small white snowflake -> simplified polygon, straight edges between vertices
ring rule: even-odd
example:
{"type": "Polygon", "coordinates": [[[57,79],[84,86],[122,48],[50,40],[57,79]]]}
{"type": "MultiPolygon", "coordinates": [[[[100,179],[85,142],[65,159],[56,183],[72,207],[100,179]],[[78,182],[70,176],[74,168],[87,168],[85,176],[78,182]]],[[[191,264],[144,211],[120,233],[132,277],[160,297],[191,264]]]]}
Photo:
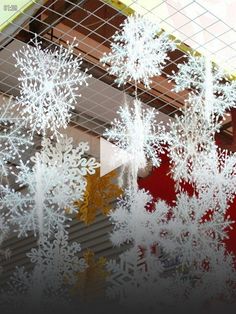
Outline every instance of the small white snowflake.
{"type": "Polygon", "coordinates": [[[213,65],[207,57],[188,54],[188,62],[178,65],[179,71],[175,74],[172,77],[176,85],[173,91],[179,92],[188,89],[192,89],[192,93],[189,94],[189,104],[193,103],[193,109],[196,103],[200,104],[199,99],[204,99],[203,105],[207,117],[214,115],[218,117],[222,117],[228,108],[235,107],[236,91],[236,82],[229,79],[223,69],[213,65]]]}
{"type": "Polygon", "coordinates": [[[101,58],[101,62],[111,65],[108,69],[110,74],[117,76],[116,82],[120,85],[132,80],[143,83],[148,88],[150,88],[151,80],[150,78],[161,74],[161,71],[165,65],[168,59],[167,52],[175,50],[175,43],[169,39],[168,35],[161,31],[160,27],[149,20],[137,15],[132,15],[127,18],[124,23],[120,25],[122,29],[120,32],[116,32],[112,37],[113,41],[111,45],[111,52],[105,55],[101,58]]]}
{"type": "Polygon", "coordinates": [[[134,106],[130,107],[126,104],[118,110],[119,119],[115,119],[112,123],[112,127],[103,134],[108,140],[112,142],[125,152],[126,159],[125,161],[133,170],[133,180],[136,181],[139,169],[143,169],[147,164],[147,159],[152,162],[153,166],[157,167],[161,164],[160,154],[165,153],[162,145],[164,142],[163,136],[165,129],[164,125],[161,122],[157,124],[157,116],[158,112],[154,109],[143,109],[139,100],[134,100],[134,106]]]}
{"type": "Polygon", "coordinates": [[[176,119],[169,124],[168,143],[168,154],[171,164],[171,172],[173,177],[176,182],[186,181],[193,182],[192,172],[193,168],[198,164],[199,156],[201,152],[209,152],[215,148],[214,134],[219,130],[219,124],[209,124],[206,120],[203,114],[199,112],[195,112],[190,108],[184,110],[182,115],[176,117],[176,119]]]}
{"type": "Polygon", "coordinates": [[[32,143],[27,136],[27,133],[23,131],[23,120],[15,113],[16,105],[12,98],[7,99],[9,100],[4,99],[0,107],[0,176],[7,176],[8,172],[7,162],[13,161],[16,157],[20,158],[22,153],[27,149],[29,145],[32,145],[32,143]]]}
{"type": "Polygon", "coordinates": [[[124,198],[119,199],[115,208],[115,209],[109,213],[110,219],[114,226],[111,236],[111,240],[114,245],[120,245],[126,243],[132,243],[135,247],[140,246],[150,249],[152,245],[162,243],[162,231],[165,229],[168,218],[169,207],[164,203],[166,202],[159,201],[158,205],[153,210],[151,206],[153,201],[152,197],[149,193],[142,189],[143,190],[125,190],[124,194],[124,198]]]}
{"type": "Polygon", "coordinates": [[[51,240],[46,237],[42,237],[39,241],[38,248],[31,249],[31,252],[26,254],[30,259],[32,263],[40,265],[42,271],[47,278],[47,284],[55,288],[62,286],[65,282],[68,284],[73,284],[76,279],[76,272],[84,271],[87,266],[85,260],[82,258],[79,259],[78,254],[81,250],[81,247],[79,243],[75,242],[71,244],[68,243],[68,235],[63,232],[57,232],[55,235],[55,239],[51,240]]]}
{"type": "Polygon", "coordinates": [[[92,174],[99,165],[94,158],[87,158],[83,156],[88,149],[87,143],[80,143],[78,147],[73,148],[72,143],[72,138],[65,137],[54,146],[50,141],[45,139],[42,143],[43,148],[41,152],[36,154],[32,159],[34,163],[32,168],[22,163],[19,168],[20,171],[16,181],[21,187],[25,187],[26,191],[18,192],[6,186],[1,187],[3,195],[0,206],[8,208],[11,223],[18,226],[18,236],[23,236],[27,235],[28,231],[33,231],[36,236],[37,233],[49,235],[54,234],[55,230],[62,230],[66,227],[65,222],[67,219],[65,208],[71,208],[71,213],[78,210],[73,206],[74,200],[82,199],[86,188],[86,181],[85,177],[88,173],[92,174]]]}
{"type": "Polygon", "coordinates": [[[166,298],[165,287],[170,284],[168,279],[161,276],[163,272],[163,266],[157,257],[149,255],[145,256],[139,248],[133,248],[119,255],[119,261],[111,260],[107,263],[107,269],[111,275],[108,278],[109,285],[107,289],[107,296],[112,299],[118,298],[120,302],[126,305],[135,306],[140,310],[140,306],[144,306],[147,311],[148,306],[152,309],[153,305],[162,304],[166,298]]]}
{"type": "Polygon", "coordinates": [[[77,45],[73,42],[69,44],[67,49],[62,46],[53,50],[47,49],[43,50],[41,42],[37,42],[37,37],[34,41],[34,46],[27,45],[13,55],[16,60],[16,66],[19,67],[22,73],[19,79],[20,83],[20,96],[17,100],[22,107],[20,112],[33,133],[36,132],[40,134],[45,135],[47,131],[51,131],[52,137],[58,137],[60,128],[66,128],[71,116],[70,110],[74,109],[78,93],[78,85],[87,84],[88,75],[80,71],[80,67],[82,60],[79,55],[75,57],[73,55],[73,48],[77,45]]]}
{"type": "Polygon", "coordinates": [[[207,204],[209,208],[214,209],[219,208],[224,214],[229,206],[229,202],[232,202],[236,194],[236,153],[231,153],[226,150],[218,150],[214,149],[208,153],[202,153],[199,157],[198,161],[198,165],[193,168],[193,177],[197,192],[199,193],[199,197],[207,204]]]}

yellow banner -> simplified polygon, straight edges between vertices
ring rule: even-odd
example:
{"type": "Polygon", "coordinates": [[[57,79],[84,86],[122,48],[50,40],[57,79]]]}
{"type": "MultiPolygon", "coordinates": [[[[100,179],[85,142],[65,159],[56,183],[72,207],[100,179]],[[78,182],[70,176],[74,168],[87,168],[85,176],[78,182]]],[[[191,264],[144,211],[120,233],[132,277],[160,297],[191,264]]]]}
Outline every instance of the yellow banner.
{"type": "Polygon", "coordinates": [[[0,32],[1,32],[8,26],[14,22],[17,18],[34,4],[38,2],[39,1],[33,0],[1,0],[0,3],[0,32]]]}

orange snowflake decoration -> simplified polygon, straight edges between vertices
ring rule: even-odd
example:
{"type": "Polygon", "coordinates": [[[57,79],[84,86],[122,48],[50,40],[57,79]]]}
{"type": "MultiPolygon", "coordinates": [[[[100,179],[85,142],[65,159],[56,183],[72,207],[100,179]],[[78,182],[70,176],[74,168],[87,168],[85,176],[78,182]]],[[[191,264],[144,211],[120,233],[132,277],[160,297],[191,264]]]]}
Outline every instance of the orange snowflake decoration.
{"type": "Polygon", "coordinates": [[[83,200],[84,201],[76,200],[74,205],[78,208],[77,218],[81,221],[88,225],[95,221],[97,212],[101,211],[103,215],[108,215],[108,214],[112,208],[112,202],[118,197],[122,194],[122,189],[115,183],[115,179],[117,179],[117,172],[113,171],[102,177],[100,177],[100,170],[97,168],[95,174],[91,175],[87,175],[86,179],[87,181],[87,185],[83,200]]]}

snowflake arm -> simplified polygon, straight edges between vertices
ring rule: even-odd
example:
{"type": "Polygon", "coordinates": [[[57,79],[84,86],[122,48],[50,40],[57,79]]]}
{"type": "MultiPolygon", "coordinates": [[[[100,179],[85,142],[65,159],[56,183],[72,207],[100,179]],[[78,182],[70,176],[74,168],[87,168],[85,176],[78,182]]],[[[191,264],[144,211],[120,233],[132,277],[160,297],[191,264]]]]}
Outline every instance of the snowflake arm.
{"type": "Polygon", "coordinates": [[[8,174],[7,163],[15,159],[15,157],[21,157],[21,153],[23,153],[32,143],[23,130],[23,121],[16,113],[17,109],[16,108],[16,103],[10,97],[7,101],[3,99],[3,104],[1,104],[0,111],[0,123],[1,127],[0,136],[0,174],[5,176],[8,174]]]}

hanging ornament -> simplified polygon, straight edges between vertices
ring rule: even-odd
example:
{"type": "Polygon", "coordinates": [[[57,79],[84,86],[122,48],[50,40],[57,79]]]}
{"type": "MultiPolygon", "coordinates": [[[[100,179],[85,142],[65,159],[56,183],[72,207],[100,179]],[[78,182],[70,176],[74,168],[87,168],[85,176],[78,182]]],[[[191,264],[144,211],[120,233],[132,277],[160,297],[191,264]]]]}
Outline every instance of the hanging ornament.
{"type": "Polygon", "coordinates": [[[169,295],[167,292],[166,287],[171,284],[171,282],[168,277],[163,277],[163,266],[159,259],[152,255],[144,256],[142,252],[139,248],[135,247],[128,250],[120,255],[118,260],[110,260],[107,264],[107,269],[110,274],[108,281],[107,296],[111,299],[118,299],[121,304],[130,306],[133,309],[140,310],[145,310],[152,314],[152,309],[167,309],[164,307],[169,301],[169,295]]]}
{"type": "Polygon", "coordinates": [[[209,124],[202,113],[198,112],[194,112],[191,108],[185,108],[180,116],[176,116],[174,121],[169,122],[169,131],[167,137],[168,146],[167,147],[171,165],[171,171],[173,178],[177,183],[176,187],[179,188],[179,183],[183,181],[193,183],[192,170],[198,166],[199,157],[202,152],[210,152],[216,148],[214,136],[219,130],[219,124],[209,124]]]}
{"type": "Polygon", "coordinates": [[[113,171],[109,173],[104,176],[100,177],[100,172],[97,168],[96,171],[93,175],[87,175],[86,178],[87,184],[86,189],[83,200],[75,201],[74,205],[78,210],[77,218],[81,221],[88,225],[95,221],[97,212],[101,211],[103,215],[107,216],[112,208],[112,202],[118,197],[122,194],[122,189],[116,184],[114,182],[117,178],[117,172],[113,171]]]}
{"type": "Polygon", "coordinates": [[[115,119],[111,124],[111,128],[106,130],[104,134],[105,137],[119,148],[125,152],[125,158],[124,162],[127,164],[130,178],[128,179],[135,188],[137,184],[138,171],[145,168],[149,160],[155,168],[160,165],[161,160],[159,155],[165,152],[162,146],[165,142],[164,138],[165,128],[162,122],[157,123],[157,118],[158,112],[154,109],[146,109],[142,108],[141,102],[135,98],[133,107],[129,107],[127,103],[118,110],[119,119],[115,119]]]}
{"type": "Polygon", "coordinates": [[[59,129],[67,127],[71,116],[71,112],[75,107],[77,99],[80,95],[78,93],[79,86],[84,84],[87,86],[87,80],[89,76],[85,72],[81,72],[80,68],[82,61],[79,55],[73,57],[73,49],[76,47],[75,40],[65,48],[62,45],[52,50],[47,49],[43,50],[42,43],[35,38],[33,42],[34,46],[27,45],[13,55],[16,60],[16,65],[21,71],[21,75],[19,79],[20,83],[20,95],[17,102],[21,105],[20,110],[21,117],[25,119],[26,125],[30,127],[32,134],[37,133],[45,136],[49,130],[52,137],[58,138],[61,134],[59,129]]]}
{"type": "Polygon", "coordinates": [[[71,309],[71,304],[69,298],[68,289],[73,285],[76,273],[83,271],[87,266],[83,258],[79,259],[77,255],[81,250],[80,245],[76,242],[68,244],[68,236],[66,233],[56,232],[54,241],[44,237],[40,239],[38,248],[33,248],[30,252],[26,254],[30,259],[34,266],[32,270],[27,271],[24,267],[17,267],[15,271],[6,285],[5,290],[0,292],[0,302],[1,308],[5,309],[7,313],[13,313],[20,310],[25,313],[31,313],[32,311],[48,313],[71,309]]]}
{"type": "Polygon", "coordinates": [[[188,102],[192,109],[192,110],[204,112],[206,120],[212,119],[218,122],[218,118],[222,117],[228,109],[235,107],[236,91],[236,81],[230,79],[222,68],[212,64],[209,57],[199,56],[189,54],[187,62],[178,65],[179,71],[171,76],[171,78],[175,83],[174,91],[179,92],[188,89],[192,90],[191,91],[188,98],[188,102]]]}
{"type": "Polygon", "coordinates": [[[234,200],[236,193],[236,153],[231,153],[226,150],[214,149],[207,153],[205,152],[200,154],[198,158],[198,165],[194,166],[192,175],[195,183],[196,190],[203,201],[207,204],[209,209],[214,209],[218,208],[224,216],[230,204],[234,200]]]}
{"type": "Polygon", "coordinates": [[[167,55],[169,51],[173,51],[176,47],[174,41],[170,40],[168,35],[161,30],[159,26],[147,19],[138,15],[132,15],[127,18],[124,23],[120,25],[121,31],[115,33],[112,38],[111,51],[103,56],[100,61],[104,64],[109,64],[108,72],[117,77],[115,81],[119,86],[132,80],[136,82],[142,82],[146,88],[150,88],[151,81],[151,77],[159,76],[166,63],[169,58],[167,55]]]}
{"type": "Polygon", "coordinates": [[[113,245],[119,246],[123,244],[132,243],[136,247],[146,248],[150,250],[152,246],[156,244],[161,237],[161,233],[166,224],[169,207],[164,203],[159,203],[158,210],[153,210],[152,207],[153,199],[151,195],[143,189],[135,191],[136,190],[125,190],[123,198],[118,199],[117,203],[113,211],[109,212],[110,219],[114,227],[110,237],[113,245]]]}
{"type": "Polygon", "coordinates": [[[57,232],[53,240],[45,236],[40,238],[37,248],[33,248],[30,252],[26,254],[30,259],[33,264],[40,265],[41,270],[44,275],[47,279],[47,286],[56,289],[58,289],[64,285],[62,284],[73,285],[75,282],[75,277],[76,273],[84,271],[87,267],[85,259],[78,257],[78,253],[81,251],[81,247],[79,243],[75,242],[69,244],[68,242],[69,238],[67,233],[63,232],[57,232]]]}

